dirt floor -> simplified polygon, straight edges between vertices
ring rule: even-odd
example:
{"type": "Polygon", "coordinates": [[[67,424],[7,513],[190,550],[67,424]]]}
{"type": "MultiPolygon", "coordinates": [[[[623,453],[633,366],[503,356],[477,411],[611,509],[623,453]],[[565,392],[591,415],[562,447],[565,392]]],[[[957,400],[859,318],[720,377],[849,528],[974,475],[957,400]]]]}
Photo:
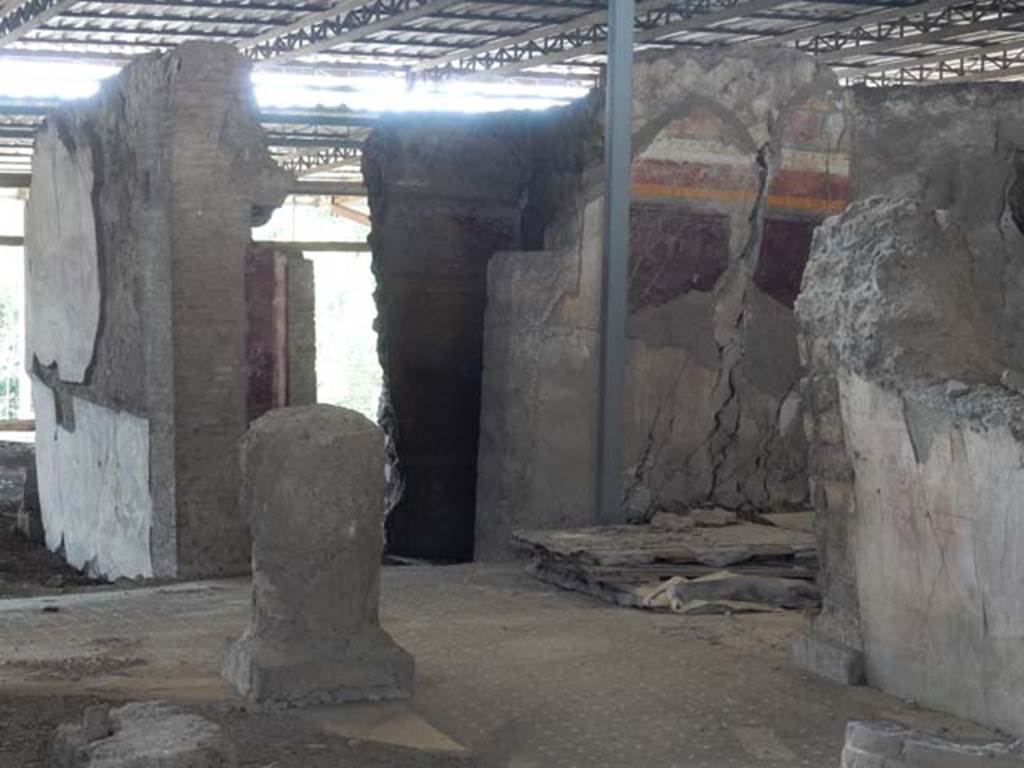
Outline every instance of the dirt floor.
{"type": "Polygon", "coordinates": [[[323,768],[345,766],[520,768],[824,768],[838,764],[846,723],[852,719],[886,720],[967,740],[995,741],[994,733],[866,688],[849,688],[809,676],[791,665],[788,643],[806,620],[800,614],[688,617],[624,609],[538,583],[517,567],[467,566],[385,568],[382,577],[383,626],[416,658],[416,691],[412,702],[342,706],[267,715],[247,712],[219,674],[225,639],[243,630],[250,611],[249,583],[242,579],[0,601],[0,768],[38,767],[41,745],[58,722],[74,720],[90,701],[168,700],[221,722],[239,747],[245,768],[323,768]]]}
{"type": "Polygon", "coordinates": [[[92,579],[70,566],[59,557],[42,546],[30,542],[16,530],[14,517],[0,513],[0,598],[25,597],[72,592],[103,585],[107,582],[92,579]]]}
{"type": "MultiPolygon", "coordinates": [[[[288,713],[269,714],[249,713],[237,706],[221,705],[191,705],[184,707],[221,725],[238,750],[240,768],[390,768],[400,765],[404,768],[472,768],[473,762],[467,758],[433,754],[327,734],[316,725],[288,713]]],[[[16,695],[0,692],[0,768],[44,768],[48,738],[58,725],[77,720],[87,706],[110,701],[96,697],[63,695],[16,695]]]]}
{"type": "Polygon", "coordinates": [[[46,738],[57,725],[78,718],[87,706],[101,702],[97,697],[54,694],[49,696],[13,696],[8,691],[0,690],[0,768],[42,768],[46,738]]]}

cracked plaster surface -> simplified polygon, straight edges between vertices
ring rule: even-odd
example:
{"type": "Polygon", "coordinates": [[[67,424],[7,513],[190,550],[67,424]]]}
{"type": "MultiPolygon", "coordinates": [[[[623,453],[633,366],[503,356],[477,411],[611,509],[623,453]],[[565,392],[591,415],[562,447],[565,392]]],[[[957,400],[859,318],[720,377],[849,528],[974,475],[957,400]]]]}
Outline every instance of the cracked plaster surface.
{"type": "Polygon", "coordinates": [[[856,91],[847,97],[858,139],[852,173],[859,180],[852,205],[818,229],[797,307],[809,413],[807,427],[822,573],[823,612],[814,625],[818,634],[864,652],[869,682],[890,692],[1018,734],[1024,732],[1024,615],[1015,588],[1024,578],[1024,553],[1013,534],[1024,484],[1024,395],[999,383],[1022,365],[1020,347],[1024,240],[1018,214],[1024,120],[1019,87],[949,86],[927,91],[856,91]]]}
{"type": "MultiPolygon", "coordinates": [[[[634,130],[637,156],[654,144],[662,155],[680,144],[658,138],[688,115],[708,115],[721,127],[715,150],[752,182],[734,203],[709,209],[663,205],[664,216],[676,211],[695,227],[710,215],[724,222],[725,269],[712,261],[681,263],[680,267],[715,271],[694,273],[692,290],[685,286],[677,296],[641,293],[629,321],[624,506],[629,517],[643,519],[667,503],[711,503],[736,509],[793,508],[807,501],[795,326],[790,309],[765,295],[755,283],[769,188],[783,158],[784,132],[790,114],[813,96],[830,95],[835,80],[801,56],[752,54],[748,57],[680,56],[645,59],[638,65],[634,130]],[[750,351],[760,344],[768,351],[757,356],[750,351]]],[[[593,521],[593,438],[596,416],[601,237],[601,190],[582,183],[576,200],[563,201],[563,213],[549,232],[549,243],[559,245],[548,254],[508,254],[491,261],[477,504],[477,556],[497,558],[507,553],[507,536],[514,527],[583,526],[593,521]],[[519,315],[509,307],[530,307],[519,315]]],[[[634,278],[653,279],[634,265],[634,278]]],[[[644,247],[659,247],[655,238],[644,247]]]]}

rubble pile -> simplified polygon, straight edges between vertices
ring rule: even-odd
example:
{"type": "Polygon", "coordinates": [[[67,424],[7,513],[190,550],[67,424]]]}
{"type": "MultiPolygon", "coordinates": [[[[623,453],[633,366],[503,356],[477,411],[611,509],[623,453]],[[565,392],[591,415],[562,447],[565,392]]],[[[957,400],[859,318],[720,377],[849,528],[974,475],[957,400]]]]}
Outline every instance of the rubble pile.
{"type": "Polygon", "coordinates": [[[739,613],[814,608],[820,604],[820,594],[814,582],[817,571],[816,547],[808,514],[763,515],[757,522],[738,519],[736,512],[719,508],[659,510],[648,524],[607,526],[568,530],[521,531],[514,534],[514,545],[531,556],[531,571],[541,580],[625,606],[690,614],[739,613]]]}

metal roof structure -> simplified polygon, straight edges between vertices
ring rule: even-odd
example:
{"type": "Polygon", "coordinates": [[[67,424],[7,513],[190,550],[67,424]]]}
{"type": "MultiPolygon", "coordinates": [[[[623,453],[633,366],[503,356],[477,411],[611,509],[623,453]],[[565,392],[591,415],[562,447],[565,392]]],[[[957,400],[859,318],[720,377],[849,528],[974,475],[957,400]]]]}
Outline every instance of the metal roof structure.
{"type": "MultiPolygon", "coordinates": [[[[127,58],[194,40],[222,41],[236,46],[263,70],[349,77],[386,74],[422,81],[492,78],[538,84],[549,80],[595,82],[601,75],[608,35],[606,0],[269,0],[0,0],[0,59],[68,59],[84,62],[123,63],[127,58]]],[[[1002,80],[1024,78],[1024,0],[829,0],[637,0],[634,30],[636,49],[784,45],[811,53],[835,68],[844,83],[924,84],[954,80],[1002,80]]],[[[352,167],[374,115],[343,109],[285,109],[265,110],[263,116],[275,155],[302,175],[352,167]]],[[[51,104],[0,97],[0,173],[24,170],[31,151],[32,129],[51,104]]]]}

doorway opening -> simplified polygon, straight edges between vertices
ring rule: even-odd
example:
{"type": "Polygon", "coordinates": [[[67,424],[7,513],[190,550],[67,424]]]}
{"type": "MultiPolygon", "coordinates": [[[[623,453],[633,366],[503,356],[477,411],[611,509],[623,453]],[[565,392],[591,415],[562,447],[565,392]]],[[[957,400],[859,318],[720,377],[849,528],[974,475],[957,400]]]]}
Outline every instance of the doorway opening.
{"type": "Polygon", "coordinates": [[[317,401],[356,410],[376,422],[378,418],[383,376],[377,352],[377,333],[374,327],[377,312],[374,297],[376,281],[371,268],[371,255],[365,243],[369,230],[369,219],[363,200],[325,196],[293,195],[287,200],[266,225],[255,230],[253,236],[256,241],[288,244],[299,250],[314,265],[317,401]]]}

